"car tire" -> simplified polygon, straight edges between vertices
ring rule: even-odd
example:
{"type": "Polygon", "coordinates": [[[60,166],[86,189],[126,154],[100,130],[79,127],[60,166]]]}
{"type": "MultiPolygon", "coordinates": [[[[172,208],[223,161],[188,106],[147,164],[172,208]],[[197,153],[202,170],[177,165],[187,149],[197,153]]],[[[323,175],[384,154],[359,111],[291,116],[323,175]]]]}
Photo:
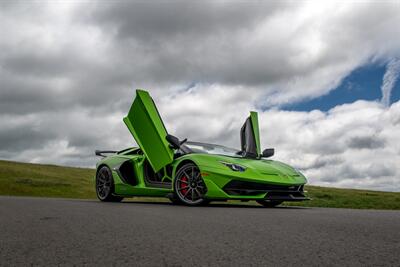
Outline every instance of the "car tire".
{"type": "Polygon", "coordinates": [[[174,181],[174,194],[179,202],[186,205],[191,206],[198,206],[207,204],[209,201],[203,197],[206,194],[207,190],[206,186],[201,176],[200,170],[195,164],[191,163],[187,163],[180,168],[177,172],[174,181]]]}
{"type": "Polygon", "coordinates": [[[255,201],[265,207],[270,208],[271,208],[275,207],[279,205],[284,201],[275,201],[261,200],[257,200],[255,201]]]}
{"type": "Polygon", "coordinates": [[[123,199],[123,197],[113,195],[114,193],[114,183],[111,170],[106,166],[102,166],[104,167],[99,168],[96,175],[96,194],[99,200],[105,202],[121,202],[123,199]]]}

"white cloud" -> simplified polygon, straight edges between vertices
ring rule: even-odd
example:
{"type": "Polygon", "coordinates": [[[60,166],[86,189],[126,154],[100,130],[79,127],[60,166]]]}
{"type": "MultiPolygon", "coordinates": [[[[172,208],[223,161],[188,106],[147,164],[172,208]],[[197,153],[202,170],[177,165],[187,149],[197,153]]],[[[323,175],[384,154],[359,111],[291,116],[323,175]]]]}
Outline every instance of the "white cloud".
{"type": "Polygon", "coordinates": [[[383,190],[393,190],[400,191],[399,181],[400,169],[398,162],[400,162],[400,102],[394,103],[387,109],[378,102],[359,101],[352,103],[338,106],[326,112],[315,111],[307,112],[268,111],[261,114],[260,118],[261,122],[262,140],[264,147],[277,147],[276,157],[295,166],[303,171],[309,178],[311,183],[328,186],[367,188],[383,190]]]}
{"type": "Polygon", "coordinates": [[[400,60],[398,59],[393,59],[388,63],[386,71],[383,78],[383,82],[381,88],[382,93],[382,97],[381,101],[385,106],[389,106],[390,102],[391,93],[393,88],[395,85],[400,73],[400,60]]]}

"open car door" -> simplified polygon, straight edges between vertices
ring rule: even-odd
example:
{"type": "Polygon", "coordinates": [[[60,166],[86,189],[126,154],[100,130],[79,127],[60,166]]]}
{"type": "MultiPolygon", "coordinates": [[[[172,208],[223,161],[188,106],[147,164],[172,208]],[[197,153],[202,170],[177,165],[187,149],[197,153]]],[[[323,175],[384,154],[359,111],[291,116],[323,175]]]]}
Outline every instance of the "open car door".
{"type": "Polygon", "coordinates": [[[173,161],[173,151],[170,147],[166,139],[167,131],[152,98],[147,91],[140,90],[136,90],[136,96],[128,114],[123,120],[152,167],[155,172],[157,172],[165,166],[173,161]]]}
{"type": "Polygon", "coordinates": [[[240,133],[241,145],[241,149],[243,157],[257,158],[261,155],[260,148],[259,126],[258,123],[258,116],[257,112],[252,111],[249,116],[246,120],[242,127],[240,133]]]}

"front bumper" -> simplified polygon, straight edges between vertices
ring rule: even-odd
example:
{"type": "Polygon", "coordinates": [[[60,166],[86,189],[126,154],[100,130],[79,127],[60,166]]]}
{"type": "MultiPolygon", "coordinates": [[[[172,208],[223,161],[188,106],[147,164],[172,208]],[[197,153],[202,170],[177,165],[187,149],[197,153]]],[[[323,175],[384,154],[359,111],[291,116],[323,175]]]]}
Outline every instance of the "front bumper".
{"type": "Polygon", "coordinates": [[[285,201],[300,201],[309,200],[309,198],[304,195],[304,184],[296,185],[279,185],[263,183],[233,180],[228,183],[222,188],[225,193],[231,196],[236,197],[242,197],[257,196],[264,195],[264,200],[285,201]]]}
{"type": "Polygon", "coordinates": [[[294,175],[258,173],[247,169],[245,172],[235,172],[228,170],[206,166],[200,166],[203,179],[207,187],[207,192],[205,197],[209,199],[228,199],[251,200],[261,200],[269,198],[272,199],[278,199],[282,201],[297,201],[308,200],[303,191],[304,185],[307,181],[303,175],[299,174],[294,175]]]}

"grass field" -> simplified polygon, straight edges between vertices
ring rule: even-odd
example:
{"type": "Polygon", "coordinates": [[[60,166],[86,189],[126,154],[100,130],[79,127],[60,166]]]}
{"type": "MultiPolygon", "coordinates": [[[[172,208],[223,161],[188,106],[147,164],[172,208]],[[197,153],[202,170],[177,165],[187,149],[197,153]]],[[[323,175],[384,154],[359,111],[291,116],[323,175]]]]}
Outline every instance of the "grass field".
{"type": "MultiPolygon", "coordinates": [[[[96,198],[94,190],[93,177],[96,170],[92,169],[66,167],[51,165],[47,165],[23,163],[6,161],[0,161],[0,195],[27,196],[50,197],[73,198],[93,199],[96,198]]],[[[400,209],[400,193],[383,192],[362,190],[344,189],[311,186],[307,186],[308,196],[313,199],[310,201],[284,204],[287,205],[344,208],[371,209],[400,209]]],[[[144,200],[149,201],[149,198],[134,198],[133,201],[138,200],[144,200]]],[[[167,201],[169,200],[157,198],[151,200],[158,201],[167,201]]],[[[242,204],[255,204],[255,202],[248,202],[242,204]]],[[[243,202],[234,201],[235,204],[243,202]]]]}

